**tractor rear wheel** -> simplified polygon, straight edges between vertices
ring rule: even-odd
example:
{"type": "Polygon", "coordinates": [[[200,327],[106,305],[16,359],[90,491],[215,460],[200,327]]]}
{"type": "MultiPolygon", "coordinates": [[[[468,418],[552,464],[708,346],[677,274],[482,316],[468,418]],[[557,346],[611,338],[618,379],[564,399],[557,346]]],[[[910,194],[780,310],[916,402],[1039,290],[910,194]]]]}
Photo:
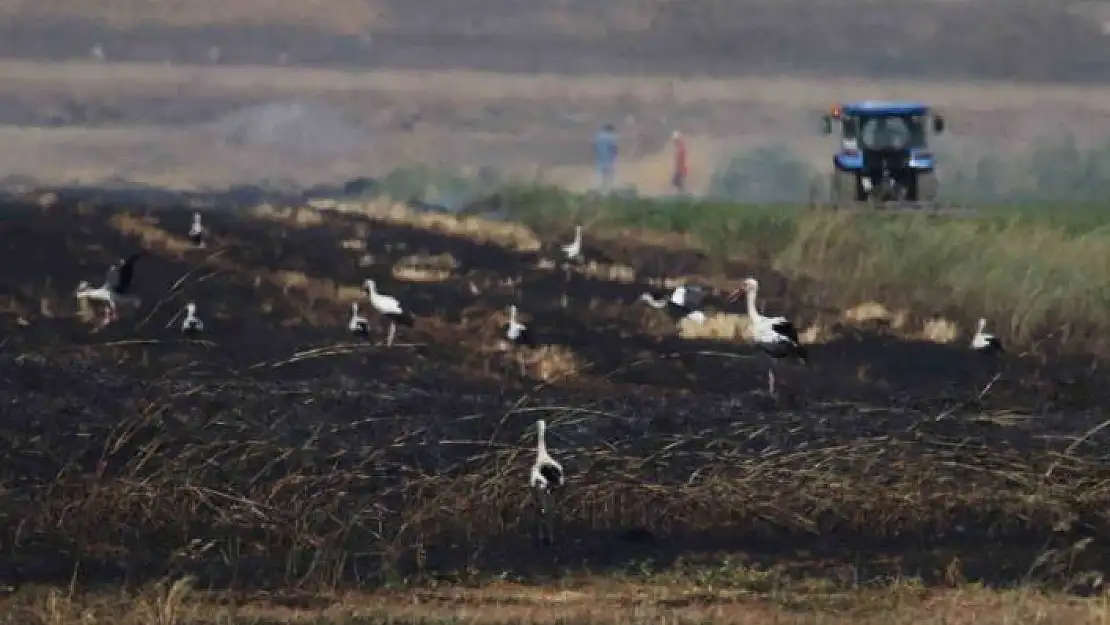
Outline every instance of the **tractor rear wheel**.
{"type": "Polygon", "coordinates": [[[938,183],[935,171],[929,171],[927,172],[922,172],[917,175],[916,185],[917,189],[917,201],[922,202],[933,202],[937,199],[938,183]]]}
{"type": "Polygon", "coordinates": [[[859,196],[858,181],[854,172],[835,170],[832,175],[831,188],[834,207],[847,207],[861,199],[859,196]]]}

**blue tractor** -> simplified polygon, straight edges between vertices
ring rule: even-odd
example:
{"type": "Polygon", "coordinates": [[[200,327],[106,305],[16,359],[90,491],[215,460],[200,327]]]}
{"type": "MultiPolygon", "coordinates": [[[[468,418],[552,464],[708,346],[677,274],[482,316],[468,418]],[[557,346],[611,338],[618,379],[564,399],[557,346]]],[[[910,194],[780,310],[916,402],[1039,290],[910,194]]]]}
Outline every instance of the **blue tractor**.
{"type": "Polygon", "coordinates": [[[894,206],[909,204],[931,205],[936,201],[937,185],[934,156],[929,148],[928,136],[930,127],[933,134],[944,133],[945,120],[923,103],[900,101],[875,101],[867,100],[835,106],[823,119],[824,134],[832,134],[835,123],[840,127],[840,147],[833,157],[834,166],[831,183],[832,204],[838,208],[860,203],[894,206]]]}

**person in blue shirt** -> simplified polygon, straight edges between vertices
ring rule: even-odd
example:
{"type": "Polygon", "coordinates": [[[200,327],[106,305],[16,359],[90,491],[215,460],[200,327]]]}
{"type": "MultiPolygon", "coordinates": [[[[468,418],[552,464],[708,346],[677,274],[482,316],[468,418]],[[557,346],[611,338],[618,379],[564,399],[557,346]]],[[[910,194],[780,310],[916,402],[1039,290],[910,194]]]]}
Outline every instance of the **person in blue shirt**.
{"type": "Polygon", "coordinates": [[[610,123],[605,123],[597,134],[594,141],[596,160],[596,166],[598,174],[601,192],[607,194],[612,190],[614,177],[615,166],[618,154],[617,137],[615,127],[610,123]]]}

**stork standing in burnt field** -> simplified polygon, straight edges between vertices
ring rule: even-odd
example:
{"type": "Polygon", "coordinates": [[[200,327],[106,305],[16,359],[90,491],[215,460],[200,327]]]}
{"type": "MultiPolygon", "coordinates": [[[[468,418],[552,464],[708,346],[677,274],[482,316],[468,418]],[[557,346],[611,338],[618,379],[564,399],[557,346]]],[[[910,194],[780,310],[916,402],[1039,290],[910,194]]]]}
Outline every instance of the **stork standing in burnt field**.
{"type": "Polygon", "coordinates": [[[760,349],[772,359],[768,374],[768,390],[771,395],[775,395],[775,380],[774,365],[775,361],[797,357],[804,365],[807,361],[807,352],[799,340],[796,329],[790,320],[783,316],[766,317],[759,313],[756,305],[759,283],[755,278],[749,277],[744,281],[744,285],[730,296],[729,301],[734,301],[745,293],[747,300],[747,313],[751,321],[753,340],[760,349]]]}
{"type": "Polygon", "coordinates": [[[985,332],[987,321],[985,318],[979,318],[977,325],[977,330],[971,341],[971,348],[977,352],[985,354],[998,354],[1004,351],[1000,340],[994,334],[985,332]]]}
{"type": "Polygon", "coordinates": [[[546,424],[544,420],[538,420],[536,424],[537,428],[537,455],[531,470],[529,484],[535,496],[539,513],[539,521],[537,533],[538,539],[545,544],[550,544],[553,540],[553,527],[554,501],[553,492],[565,484],[565,475],[562,466],[550,456],[547,450],[545,438],[546,434],[546,424]]]}
{"type": "Polygon", "coordinates": [[[351,309],[351,314],[348,326],[349,332],[366,338],[369,334],[369,323],[368,319],[360,314],[359,307],[357,302],[352,302],[351,309]]]}
{"type": "Polygon", "coordinates": [[[368,279],[364,281],[363,290],[368,294],[371,306],[380,314],[389,321],[389,329],[386,343],[387,347],[391,347],[395,336],[397,325],[403,325],[407,327],[413,327],[415,321],[412,315],[402,307],[399,301],[394,297],[378,292],[375,281],[368,279]]]}
{"type": "Polygon", "coordinates": [[[201,213],[194,211],[192,224],[189,231],[188,237],[193,246],[199,249],[203,249],[206,245],[206,231],[202,223],[201,213]]]}
{"type": "Polygon", "coordinates": [[[582,259],[582,225],[576,225],[574,238],[571,243],[561,245],[560,248],[562,250],[564,261],[571,262],[577,261],[582,259]]]}
{"type": "Polygon", "coordinates": [[[669,315],[677,321],[684,319],[689,319],[697,323],[705,323],[706,317],[701,307],[706,295],[705,291],[702,287],[695,285],[680,285],[674,289],[666,299],[658,299],[650,293],[644,292],[639,299],[656,309],[666,309],[669,315]]]}
{"type": "Polygon", "coordinates": [[[509,305],[509,321],[505,329],[505,337],[511,343],[517,345],[524,345],[531,344],[532,340],[531,333],[526,325],[518,321],[518,311],[516,305],[509,305]]]}
{"type": "Polygon", "coordinates": [[[100,327],[106,326],[118,318],[118,305],[123,304],[135,307],[141,305],[141,300],[130,293],[134,272],[134,266],[143,253],[137,252],[111,265],[107,272],[105,282],[101,287],[91,288],[87,281],[80,281],[74,295],[79,299],[95,301],[105,304],[107,311],[100,327]]]}
{"type": "Polygon", "coordinates": [[[196,304],[193,302],[188,302],[185,308],[186,314],[181,326],[182,332],[186,334],[196,334],[204,331],[204,324],[196,314],[196,304]]]}

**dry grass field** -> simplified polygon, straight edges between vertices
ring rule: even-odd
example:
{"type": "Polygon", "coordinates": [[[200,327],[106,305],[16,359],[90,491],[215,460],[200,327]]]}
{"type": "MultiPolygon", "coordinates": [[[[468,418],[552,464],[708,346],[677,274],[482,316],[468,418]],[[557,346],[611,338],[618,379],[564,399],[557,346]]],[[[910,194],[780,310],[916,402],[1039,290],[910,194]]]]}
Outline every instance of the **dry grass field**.
{"type": "Polygon", "coordinates": [[[909,580],[892,589],[844,591],[792,587],[769,574],[740,572],[734,581],[716,580],[725,585],[713,590],[689,581],[669,579],[635,580],[585,578],[568,580],[550,588],[501,583],[478,587],[435,590],[329,593],[307,599],[277,597],[246,600],[196,590],[191,579],[167,582],[135,594],[77,596],[56,592],[26,592],[7,599],[8,623],[87,623],[109,622],[131,625],[155,623],[249,625],[386,623],[395,625],[422,623],[480,625],[570,623],[575,625],[645,623],[694,623],[803,625],[816,623],[881,625],[906,623],[955,625],[1021,623],[1037,625],[1097,625],[1107,620],[1106,600],[1062,599],[1031,591],[994,592],[975,588],[927,589],[909,580]],[[775,596],[761,599],[761,590],[775,586],[775,596]]]}

